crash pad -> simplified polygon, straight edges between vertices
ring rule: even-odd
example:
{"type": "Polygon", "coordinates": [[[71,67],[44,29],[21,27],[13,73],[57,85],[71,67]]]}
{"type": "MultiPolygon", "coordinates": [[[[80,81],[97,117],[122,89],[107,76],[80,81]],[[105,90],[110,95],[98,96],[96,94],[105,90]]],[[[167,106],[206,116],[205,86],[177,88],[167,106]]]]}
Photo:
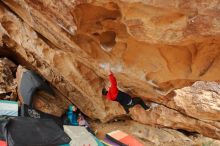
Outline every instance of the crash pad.
{"type": "Polygon", "coordinates": [[[142,144],[132,136],[122,131],[118,130],[115,131],[111,132],[106,134],[106,137],[110,140],[120,145],[127,146],[145,146],[142,144]]]}
{"type": "Polygon", "coordinates": [[[63,130],[63,124],[61,118],[56,116],[45,113],[33,108],[30,106],[23,104],[22,106],[21,104],[20,115],[20,116],[25,117],[29,117],[39,119],[50,119],[54,120],[55,124],[56,122],[63,130]]]}
{"type": "Polygon", "coordinates": [[[99,139],[94,136],[93,137],[98,145],[99,146],[105,146],[99,139]]]}
{"type": "Polygon", "coordinates": [[[120,146],[120,145],[106,138],[104,138],[101,142],[106,146],[120,146]]]}
{"type": "Polygon", "coordinates": [[[69,136],[72,140],[71,141],[69,144],[71,145],[69,146],[98,146],[98,145],[92,135],[92,134],[87,131],[85,127],[77,126],[69,126],[65,125],[64,128],[64,130],[69,136]]]}
{"type": "Polygon", "coordinates": [[[1,141],[0,139],[0,146],[7,146],[7,143],[5,141],[1,141]]]}
{"type": "Polygon", "coordinates": [[[25,104],[31,106],[32,104],[32,98],[36,91],[41,90],[43,90],[53,95],[54,93],[51,87],[46,83],[44,79],[35,72],[30,70],[22,69],[18,69],[18,72],[16,73],[18,85],[18,93],[19,97],[23,104],[25,104]]]}
{"type": "Polygon", "coordinates": [[[7,128],[4,132],[5,138],[6,139],[9,146],[34,146],[39,145],[37,146],[50,145],[54,145],[67,144],[69,143],[71,139],[70,138],[54,121],[50,119],[37,119],[25,117],[15,117],[12,119],[10,119],[6,127],[7,128]]]}
{"type": "Polygon", "coordinates": [[[0,115],[16,116],[18,116],[18,103],[14,101],[0,100],[0,115]]]}
{"type": "Polygon", "coordinates": [[[7,131],[6,127],[7,127],[8,122],[9,123],[10,118],[14,118],[15,117],[4,116],[0,116],[0,140],[4,140],[5,142],[5,136],[6,138],[5,133],[6,135],[5,131],[7,131]]]}

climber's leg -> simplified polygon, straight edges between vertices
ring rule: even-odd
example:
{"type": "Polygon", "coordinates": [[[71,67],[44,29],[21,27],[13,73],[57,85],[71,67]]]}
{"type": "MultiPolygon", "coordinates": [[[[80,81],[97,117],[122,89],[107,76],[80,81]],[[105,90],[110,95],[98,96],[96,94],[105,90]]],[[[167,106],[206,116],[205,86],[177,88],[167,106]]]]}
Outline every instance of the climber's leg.
{"type": "Polygon", "coordinates": [[[132,98],[132,101],[134,105],[138,104],[142,106],[145,110],[149,109],[150,107],[145,104],[143,100],[139,97],[136,97],[132,98]]]}

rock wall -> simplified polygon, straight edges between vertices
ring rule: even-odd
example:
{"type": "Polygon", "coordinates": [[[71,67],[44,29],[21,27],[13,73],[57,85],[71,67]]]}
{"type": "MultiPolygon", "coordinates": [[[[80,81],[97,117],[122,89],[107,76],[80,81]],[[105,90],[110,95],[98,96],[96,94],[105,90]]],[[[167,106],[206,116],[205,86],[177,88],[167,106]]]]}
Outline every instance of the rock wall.
{"type": "Polygon", "coordinates": [[[79,60],[86,59],[82,62],[90,64],[96,72],[100,72],[100,68],[96,69],[99,65],[101,66],[107,63],[111,63],[116,72],[127,75],[127,82],[123,81],[122,86],[132,86],[132,89],[137,90],[135,83],[129,83],[132,78],[143,84],[145,91],[144,95],[154,95],[155,91],[163,95],[168,91],[176,87],[184,86],[188,80],[219,80],[217,75],[220,71],[216,68],[219,64],[219,18],[219,5],[218,1],[203,1],[193,2],[181,0],[174,1],[175,5],[158,1],[113,1],[61,1],[57,0],[53,1],[43,1],[26,0],[20,1],[6,0],[5,3],[12,9],[28,24],[45,37],[60,49],[69,51],[76,55],[79,60]]]}
{"type": "MultiPolygon", "coordinates": [[[[119,88],[135,96],[139,96],[146,100],[160,104],[159,106],[145,112],[136,107],[131,112],[132,118],[146,124],[158,125],[173,128],[199,132],[207,136],[220,139],[219,132],[219,92],[216,88],[211,90],[207,87],[203,89],[194,85],[188,89],[174,90],[191,85],[197,80],[210,81],[219,81],[220,65],[220,4],[218,0],[199,1],[175,0],[164,1],[160,0],[145,1],[141,0],[109,0],[105,1],[77,0],[70,1],[66,0],[18,0],[4,0],[0,5],[0,32],[1,44],[0,53],[36,71],[43,76],[69,101],[77,105],[85,114],[94,119],[99,119],[104,122],[126,115],[119,103],[107,101],[101,94],[102,87],[106,85],[108,80],[107,73],[104,69],[107,64],[111,65],[118,81],[119,88]]],[[[215,83],[214,87],[219,88],[219,84],[215,83]]]]}
{"type": "Polygon", "coordinates": [[[0,58],[0,99],[4,99],[15,100],[17,97],[16,87],[17,87],[16,83],[14,79],[14,75],[16,71],[16,67],[17,67],[14,63],[6,58],[0,58]]]}

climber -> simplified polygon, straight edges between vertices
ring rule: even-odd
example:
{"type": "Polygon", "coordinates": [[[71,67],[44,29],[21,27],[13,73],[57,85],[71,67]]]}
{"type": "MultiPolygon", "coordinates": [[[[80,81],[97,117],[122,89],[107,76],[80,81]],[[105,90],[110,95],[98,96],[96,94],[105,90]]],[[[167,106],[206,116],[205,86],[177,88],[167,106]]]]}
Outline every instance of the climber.
{"type": "Polygon", "coordinates": [[[107,92],[106,88],[103,88],[102,91],[102,95],[105,95],[107,99],[114,101],[116,101],[120,103],[128,114],[129,112],[129,108],[130,108],[136,105],[137,104],[141,105],[145,110],[149,109],[150,107],[147,106],[141,98],[137,97],[132,98],[131,96],[126,93],[119,90],[118,90],[117,86],[117,82],[116,79],[111,71],[110,66],[107,66],[107,68],[109,75],[109,79],[111,84],[109,89],[107,92]]]}

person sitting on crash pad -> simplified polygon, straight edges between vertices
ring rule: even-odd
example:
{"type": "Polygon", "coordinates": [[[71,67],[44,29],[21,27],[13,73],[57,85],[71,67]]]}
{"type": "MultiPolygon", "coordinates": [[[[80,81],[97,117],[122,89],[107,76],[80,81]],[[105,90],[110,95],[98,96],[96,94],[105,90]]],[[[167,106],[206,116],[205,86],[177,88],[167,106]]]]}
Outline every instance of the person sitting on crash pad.
{"type": "Polygon", "coordinates": [[[77,126],[79,125],[77,120],[78,118],[78,112],[77,108],[73,105],[70,105],[67,112],[67,117],[70,123],[68,124],[72,125],[77,126]]]}
{"type": "Polygon", "coordinates": [[[102,89],[102,95],[105,95],[107,99],[108,99],[112,101],[116,101],[120,103],[128,114],[129,112],[129,108],[130,108],[138,104],[142,106],[146,111],[148,109],[151,108],[147,106],[141,98],[137,97],[132,98],[131,96],[126,93],[119,90],[117,86],[117,82],[115,77],[110,68],[110,66],[107,66],[107,68],[109,75],[109,80],[111,85],[110,86],[108,90],[105,88],[102,89]]]}

